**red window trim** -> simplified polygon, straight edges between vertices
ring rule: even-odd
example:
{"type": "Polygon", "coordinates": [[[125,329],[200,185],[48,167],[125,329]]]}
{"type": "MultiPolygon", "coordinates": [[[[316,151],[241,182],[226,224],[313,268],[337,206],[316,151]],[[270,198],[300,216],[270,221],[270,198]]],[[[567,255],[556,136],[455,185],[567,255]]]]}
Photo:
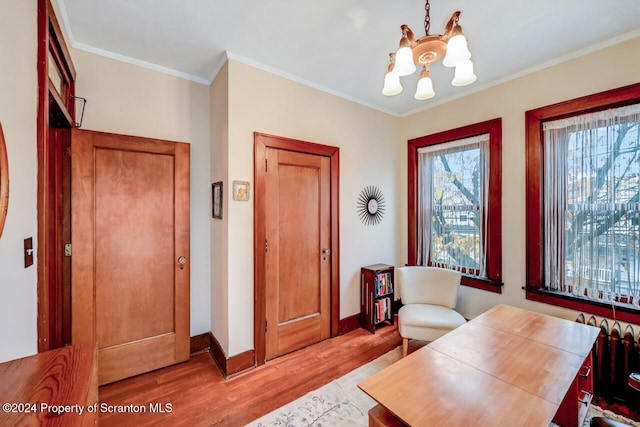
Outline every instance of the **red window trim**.
{"type": "Polygon", "coordinates": [[[640,323],[640,311],[625,304],[616,305],[615,309],[608,303],[594,301],[541,289],[544,276],[543,247],[543,212],[542,171],[543,159],[542,122],[632,104],[640,102],[640,83],[631,85],[527,111],[525,115],[526,123],[526,202],[526,298],[532,300],[601,316],[614,317],[618,320],[633,323],[640,323]]]}
{"type": "Polygon", "coordinates": [[[501,206],[502,198],[501,194],[502,182],[501,176],[502,168],[501,157],[502,123],[501,117],[494,119],[409,140],[408,145],[408,265],[416,265],[417,259],[417,227],[418,149],[423,147],[488,133],[490,134],[490,165],[489,186],[490,190],[488,212],[488,237],[487,271],[488,279],[482,279],[475,277],[463,275],[461,284],[467,286],[498,293],[502,292],[502,275],[501,267],[502,259],[501,206]]]}

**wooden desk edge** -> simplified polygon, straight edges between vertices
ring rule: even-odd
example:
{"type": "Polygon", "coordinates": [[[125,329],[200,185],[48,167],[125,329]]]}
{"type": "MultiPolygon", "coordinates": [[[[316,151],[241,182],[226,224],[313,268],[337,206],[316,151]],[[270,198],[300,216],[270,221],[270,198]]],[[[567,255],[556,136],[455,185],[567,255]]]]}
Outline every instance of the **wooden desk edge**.
{"type": "Polygon", "coordinates": [[[408,427],[403,423],[394,415],[387,409],[380,404],[378,404],[371,409],[370,409],[368,413],[369,421],[369,427],[408,427]]]}
{"type": "MultiPolygon", "coordinates": [[[[369,411],[369,426],[379,427],[384,426],[405,426],[405,424],[381,403],[380,403],[369,411]]],[[[560,412],[564,412],[562,409],[568,399],[574,399],[578,396],[572,396],[572,390],[575,386],[580,367],[576,367],[576,372],[572,373],[573,381],[567,387],[563,401],[556,406],[560,412]]],[[[586,355],[575,353],[566,349],[557,348],[564,353],[571,354],[579,356],[584,364],[585,359],[590,359],[591,351],[587,352],[586,355]]],[[[592,338],[591,347],[595,341],[599,332],[599,328],[594,328],[585,334],[589,340],[592,338]]],[[[484,315],[491,314],[511,307],[501,304],[482,314],[484,315]]],[[[357,385],[358,387],[370,396],[377,401],[377,400],[361,386],[366,380],[357,385]]],[[[571,320],[556,318],[554,316],[542,315],[550,318],[560,320],[564,322],[571,322],[571,320]]],[[[541,344],[556,348],[552,344],[544,341],[537,341],[541,344]]],[[[521,337],[524,339],[530,339],[532,338],[521,337]]],[[[532,312],[538,315],[541,313],[532,312]]],[[[577,413],[572,416],[579,416],[577,413]]]]}

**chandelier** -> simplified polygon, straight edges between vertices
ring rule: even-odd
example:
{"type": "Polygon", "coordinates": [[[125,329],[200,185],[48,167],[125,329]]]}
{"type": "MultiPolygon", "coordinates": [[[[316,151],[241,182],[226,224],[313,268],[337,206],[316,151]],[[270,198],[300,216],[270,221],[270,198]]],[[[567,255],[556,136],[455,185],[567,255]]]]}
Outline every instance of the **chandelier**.
{"type": "Polygon", "coordinates": [[[400,77],[407,76],[415,72],[418,66],[422,67],[414,98],[418,100],[425,100],[431,98],[435,95],[432,81],[429,75],[430,64],[443,59],[443,65],[447,67],[455,67],[455,71],[452,86],[463,86],[473,83],[477,78],[473,70],[473,64],[471,60],[471,54],[467,46],[467,41],[458,22],[461,11],[457,11],[453,13],[445,28],[444,34],[430,35],[430,2],[426,0],[425,5],[425,36],[416,40],[412,31],[407,25],[401,25],[402,35],[398,50],[389,54],[390,60],[382,91],[383,95],[392,96],[402,92],[403,88],[400,83],[400,77]]]}

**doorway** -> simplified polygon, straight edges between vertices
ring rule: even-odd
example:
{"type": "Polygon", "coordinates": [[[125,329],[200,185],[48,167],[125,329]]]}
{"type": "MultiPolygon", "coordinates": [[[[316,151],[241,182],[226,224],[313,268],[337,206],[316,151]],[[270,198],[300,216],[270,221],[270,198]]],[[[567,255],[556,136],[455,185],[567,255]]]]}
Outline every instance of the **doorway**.
{"type": "Polygon", "coordinates": [[[70,158],[71,130],[75,125],[75,86],[76,72],[64,40],[61,29],[49,0],[38,0],[38,105],[37,128],[38,178],[38,224],[37,247],[38,291],[38,351],[42,352],[67,345],[71,342],[71,287],[69,248],[65,249],[65,245],[70,243],[71,232],[70,191],[70,158]]]}
{"type": "Polygon", "coordinates": [[[254,136],[255,161],[254,270],[254,337],[256,364],[261,365],[267,360],[327,338],[337,336],[339,317],[339,255],[338,210],[339,149],[335,147],[257,133],[254,136]]]}

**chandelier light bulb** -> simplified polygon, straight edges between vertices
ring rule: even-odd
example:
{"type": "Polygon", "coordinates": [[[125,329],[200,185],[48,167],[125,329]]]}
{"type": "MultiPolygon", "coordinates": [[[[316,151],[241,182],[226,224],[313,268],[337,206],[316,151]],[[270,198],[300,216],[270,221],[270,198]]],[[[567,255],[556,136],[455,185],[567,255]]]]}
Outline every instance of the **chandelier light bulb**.
{"type": "Polygon", "coordinates": [[[391,96],[399,94],[403,89],[401,85],[399,76],[393,71],[389,71],[385,76],[384,82],[384,86],[382,92],[383,95],[387,96],[391,96]]]}
{"type": "Polygon", "coordinates": [[[415,72],[416,68],[413,58],[413,53],[407,38],[403,36],[400,42],[400,46],[395,56],[395,61],[394,72],[399,76],[407,76],[415,72]]]}
{"type": "Polygon", "coordinates": [[[471,60],[467,60],[458,64],[455,69],[455,74],[452,83],[453,86],[464,86],[473,83],[477,78],[473,70],[473,64],[471,60]]]}
{"type": "Polygon", "coordinates": [[[442,64],[447,67],[455,67],[459,64],[471,58],[471,54],[468,48],[466,37],[462,33],[461,26],[457,25],[453,31],[453,35],[449,40],[447,44],[447,51],[442,64]]]}
{"type": "Polygon", "coordinates": [[[417,100],[426,100],[431,98],[435,96],[435,93],[433,89],[433,84],[431,79],[429,76],[427,67],[424,67],[417,85],[417,89],[414,98],[417,100]]]}

